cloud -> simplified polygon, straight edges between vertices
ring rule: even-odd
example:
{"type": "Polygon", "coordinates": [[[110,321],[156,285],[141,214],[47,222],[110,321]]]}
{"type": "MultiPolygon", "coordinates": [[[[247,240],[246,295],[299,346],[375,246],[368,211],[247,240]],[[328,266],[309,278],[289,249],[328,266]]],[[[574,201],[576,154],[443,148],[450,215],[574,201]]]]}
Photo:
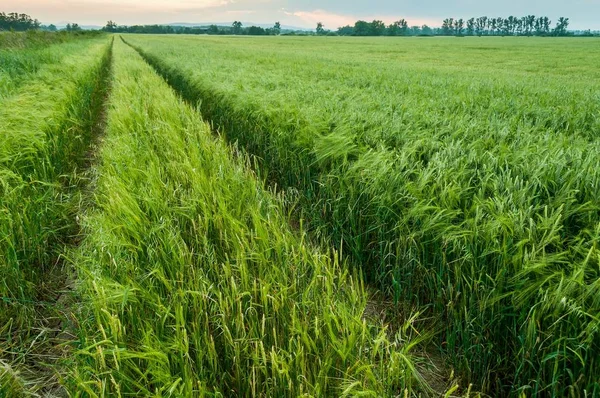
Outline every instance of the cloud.
{"type": "Polygon", "coordinates": [[[240,14],[243,15],[256,14],[256,10],[229,10],[225,11],[227,14],[236,15],[240,14]]]}
{"type": "Polygon", "coordinates": [[[417,25],[420,26],[426,24],[432,26],[436,26],[438,21],[433,19],[419,18],[412,18],[408,16],[380,15],[375,14],[366,16],[347,15],[329,12],[321,9],[310,11],[288,11],[284,9],[283,12],[286,16],[297,18],[297,24],[304,26],[315,26],[319,22],[323,23],[326,29],[334,30],[342,26],[349,25],[353,26],[356,21],[361,19],[366,21],[381,20],[387,24],[389,24],[402,18],[406,19],[411,26],[417,25]]]}
{"type": "Polygon", "coordinates": [[[284,10],[284,14],[291,17],[295,17],[305,25],[313,26],[317,24],[317,22],[322,22],[326,27],[333,28],[333,26],[337,27],[352,24],[357,20],[348,16],[332,13],[322,10],[289,12],[284,10]]]}

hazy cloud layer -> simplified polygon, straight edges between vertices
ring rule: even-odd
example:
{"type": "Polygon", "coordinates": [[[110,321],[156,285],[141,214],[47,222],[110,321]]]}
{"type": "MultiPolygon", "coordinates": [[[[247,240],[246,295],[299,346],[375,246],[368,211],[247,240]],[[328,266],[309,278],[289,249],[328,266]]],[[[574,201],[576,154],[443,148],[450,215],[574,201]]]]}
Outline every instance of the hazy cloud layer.
{"type": "Polygon", "coordinates": [[[600,29],[600,0],[494,0],[363,0],[359,1],[335,0],[147,0],[0,0],[0,11],[27,13],[45,23],[75,22],[86,25],[102,25],[109,19],[121,24],[141,24],[183,22],[229,22],[236,20],[258,23],[271,23],[278,21],[285,25],[313,28],[319,20],[330,30],[342,25],[351,24],[358,19],[370,20],[379,19],[389,22],[402,18],[407,19],[410,25],[422,25],[439,26],[445,17],[498,16],[506,17],[510,15],[520,16],[528,14],[546,15],[555,21],[560,15],[571,18],[571,27],[577,29],[600,29]]]}

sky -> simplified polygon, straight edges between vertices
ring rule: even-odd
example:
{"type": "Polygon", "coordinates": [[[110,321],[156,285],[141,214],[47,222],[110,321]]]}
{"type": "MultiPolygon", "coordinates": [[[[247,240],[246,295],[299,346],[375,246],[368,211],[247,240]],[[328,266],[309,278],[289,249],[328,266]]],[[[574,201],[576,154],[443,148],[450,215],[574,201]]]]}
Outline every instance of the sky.
{"type": "Polygon", "coordinates": [[[112,20],[121,25],[146,24],[161,24],[179,22],[197,23],[206,22],[230,22],[236,20],[264,24],[270,24],[278,21],[283,25],[314,29],[318,21],[322,22],[327,30],[348,24],[353,25],[355,21],[361,19],[369,21],[376,19],[389,23],[404,17],[410,26],[427,24],[433,27],[440,26],[443,19],[448,17],[463,18],[482,16],[521,16],[529,14],[549,16],[554,22],[559,16],[570,17],[570,29],[585,29],[600,30],[600,0],[368,0],[119,0],[0,0],[0,11],[26,13],[46,24],[62,24],[68,22],[75,22],[81,25],[105,25],[106,21],[112,20]]]}

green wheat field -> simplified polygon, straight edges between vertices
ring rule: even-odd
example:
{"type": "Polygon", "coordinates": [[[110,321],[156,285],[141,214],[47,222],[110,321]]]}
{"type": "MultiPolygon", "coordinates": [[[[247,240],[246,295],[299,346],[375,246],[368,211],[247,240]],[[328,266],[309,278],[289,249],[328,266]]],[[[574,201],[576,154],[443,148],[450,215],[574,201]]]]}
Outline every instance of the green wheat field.
{"type": "Polygon", "coordinates": [[[600,42],[592,38],[490,37],[418,37],[402,38],[153,36],[149,35],[68,35],[0,33],[0,397],[479,397],[497,396],[600,397],[600,42]]]}

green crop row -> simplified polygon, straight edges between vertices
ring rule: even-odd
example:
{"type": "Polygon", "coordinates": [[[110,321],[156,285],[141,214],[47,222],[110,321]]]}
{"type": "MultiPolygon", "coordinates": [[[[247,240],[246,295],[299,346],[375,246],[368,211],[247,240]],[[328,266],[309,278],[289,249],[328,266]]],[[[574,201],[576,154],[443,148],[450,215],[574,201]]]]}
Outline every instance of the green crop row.
{"type": "Polygon", "coordinates": [[[364,318],[367,298],[361,279],[347,270],[334,253],[321,253],[306,242],[301,231],[291,231],[279,200],[266,190],[249,170],[247,160],[213,137],[209,128],[194,109],[182,102],[141,57],[124,44],[115,42],[114,59],[114,80],[107,113],[107,128],[94,170],[96,176],[93,207],[81,214],[85,237],[72,259],[81,283],[79,295],[90,315],[83,316],[79,334],[80,348],[75,354],[69,386],[76,396],[388,396],[408,393],[418,378],[410,353],[419,338],[410,339],[411,323],[391,332],[377,326],[377,320],[364,318]]]}
{"type": "Polygon", "coordinates": [[[443,331],[440,344],[465,379],[494,394],[522,393],[554,396],[600,394],[600,292],[600,222],[600,169],[598,163],[600,121],[597,106],[600,90],[594,65],[599,61],[587,42],[475,40],[433,39],[426,44],[414,38],[399,41],[338,39],[330,42],[280,38],[269,41],[254,39],[129,37],[125,37],[184,98],[197,105],[206,118],[258,158],[259,170],[288,193],[299,189],[302,215],[314,233],[340,243],[364,272],[365,277],[386,289],[399,301],[429,308],[443,331]],[[573,71],[568,60],[578,59],[578,71],[573,71]]]}
{"type": "Polygon", "coordinates": [[[17,396],[16,387],[25,388],[26,384],[15,368],[28,361],[39,362],[39,358],[30,358],[29,354],[46,331],[39,326],[46,321],[39,314],[51,314],[54,306],[44,303],[53,299],[45,287],[53,282],[49,280],[48,271],[57,267],[64,247],[77,233],[76,213],[78,196],[76,187],[79,183],[81,169],[86,162],[105,88],[104,80],[110,63],[110,54],[106,38],[52,48],[63,61],[46,65],[10,96],[0,101],[0,212],[0,396],[17,396]],[[74,55],[74,50],[82,53],[74,55]]]}

